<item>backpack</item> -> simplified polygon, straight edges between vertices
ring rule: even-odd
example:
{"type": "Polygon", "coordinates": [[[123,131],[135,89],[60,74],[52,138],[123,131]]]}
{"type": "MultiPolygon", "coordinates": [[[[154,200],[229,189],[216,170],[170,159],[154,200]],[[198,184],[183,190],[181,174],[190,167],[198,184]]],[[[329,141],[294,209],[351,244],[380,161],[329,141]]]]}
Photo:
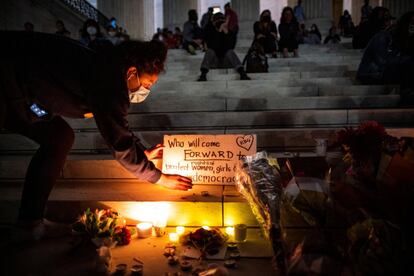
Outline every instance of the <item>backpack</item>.
{"type": "Polygon", "coordinates": [[[268,64],[266,55],[265,55],[263,47],[257,42],[253,42],[252,46],[249,49],[243,61],[243,67],[246,63],[246,73],[267,73],[268,71],[268,64]]]}

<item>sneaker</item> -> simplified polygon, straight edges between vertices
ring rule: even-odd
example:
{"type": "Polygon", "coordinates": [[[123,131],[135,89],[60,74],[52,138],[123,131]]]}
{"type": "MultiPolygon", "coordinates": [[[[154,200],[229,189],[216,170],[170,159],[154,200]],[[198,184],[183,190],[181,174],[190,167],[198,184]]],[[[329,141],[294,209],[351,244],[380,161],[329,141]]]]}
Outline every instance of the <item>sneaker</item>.
{"type": "Polygon", "coordinates": [[[199,82],[203,81],[207,81],[206,76],[205,74],[201,74],[197,81],[201,81],[199,82]]]}
{"type": "Polygon", "coordinates": [[[192,55],[196,55],[196,51],[194,47],[195,46],[189,45],[188,48],[188,52],[192,55]]]}
{"type": "Polygon", "coordinates": [[[65,236],[71,234],[71,226],[69,225],[53,222],[46,219],[41,219],[43,220],[39,220],[29,223],[18,223],[14,230],[12,234],[12,240],[17,241],[25,241],[32,240],[36,241],[40,240],[56,238],[65,236]]]}

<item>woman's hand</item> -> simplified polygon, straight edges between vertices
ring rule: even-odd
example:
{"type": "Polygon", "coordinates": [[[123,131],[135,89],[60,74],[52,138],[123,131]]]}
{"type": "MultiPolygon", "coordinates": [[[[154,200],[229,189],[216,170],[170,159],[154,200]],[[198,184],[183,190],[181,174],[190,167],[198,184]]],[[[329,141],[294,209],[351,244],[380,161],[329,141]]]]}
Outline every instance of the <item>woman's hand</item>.
{"type": "Polygon", "coordinates": [[[186,191],[191,190],[193,184],[191,179],[180,175],[162,174],[160,178],[155,184],[160,185],[169,189],[186,191]]]}
{"type": "Polygon", "coordinates": [[[155,159],[162,159],[163,155],[163,151],[164,147],[162,144],[157,144],[157,145],[150,149],[145,150],[144,152],[147,157],[148,160],[151,161],[155,159]]]}

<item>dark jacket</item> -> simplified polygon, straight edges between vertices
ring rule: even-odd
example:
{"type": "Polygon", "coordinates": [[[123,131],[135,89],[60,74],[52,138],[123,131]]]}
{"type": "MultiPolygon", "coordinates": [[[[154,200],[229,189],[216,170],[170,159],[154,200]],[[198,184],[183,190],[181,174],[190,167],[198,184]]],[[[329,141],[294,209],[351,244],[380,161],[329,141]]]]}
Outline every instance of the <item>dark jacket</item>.
{"type": "Polygon", "coordinates": [[[0,32],[0,36],[4,38],[3,48],[0,54],[1,61],[0,68],[0,83],[4,83],[6,88],[0,92],[6,100],[7,108],[7,116],[18,116],[30,123],[34,123],[34,120],[42,120],[30,115],[29,106],[35,102],[53,116],[63,116],[71,118],[83,118],[85,113],[92,112],[98,129],[110,148],[113,150],[114,156],[123,166],[138,178],[155,183],[160,178],[161,172],[155,168],[153,163],[148,161],[143,151],[145,149],[129,128],[127,119],[129,104],[129,98],[124,76],[115,55],[101,56],[78,42],[62,36],[39,33],[11,32],[0,32]]]}
{"type": "Polygon", "coordinates": [[[226,53],[228,50],[232,49],[232,37],[230,33],[225,34],[224,32],[220,32],[215,28],[211,22],[206,26],[204,33],[205,33],[205,41],[206,43],[208,48],[214,50],[214,51],[218,57],[223,57],[226,53]]]}

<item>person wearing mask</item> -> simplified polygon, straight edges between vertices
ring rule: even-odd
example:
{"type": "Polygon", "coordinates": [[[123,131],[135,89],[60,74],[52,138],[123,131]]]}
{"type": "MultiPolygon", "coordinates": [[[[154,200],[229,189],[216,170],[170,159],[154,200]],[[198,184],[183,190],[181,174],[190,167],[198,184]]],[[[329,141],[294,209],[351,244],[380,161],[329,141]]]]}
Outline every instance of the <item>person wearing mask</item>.
{"type": "Polygon", "coordinates": [[[24,25],[24,31],[29,32],[34,32],[34,25],[30,22],[25,22],[24,25]]]}
{"type": "Polygon", "coordinates": [[[387,84],[397,84],[401,85],[401,94],[403,104],[414,105],[414,83],[413,79],[414,65],[414,10],[404,14],[397,23],[395,30],[383,30],[376,34],[371,40],[365,50],[357,72],[357,78],[361,83],[370,85],[387,84]]]}
{"type": "Polygon", "coordinates": [[[213,7],[209,7],[207,12],[204,14],[203,14],[200,24],[201,28],[204,29],[211,20],[213,15],[213,7]]]}
{"type": "Polygon", "coordinates": [[[213,21],[208,24],[205,31],[205,38],[207,49],[200,68],[201,74],[198,81],[205,81],[207,80],[206,76],[209,70],[213,68],[234,68],[240,75],[240,80],[250,80],[245,71],[238,57],[232,48],[232,38],[227,28],[225,16],[220,12],[213,15],[213,21]]]}
{"type": "Polygon", "coordinates": [[[260,16],[260,20],[254,23],[254,28],[255,40],[263,47],[265,54],[272,54],[272,57],[277,58],[277,28],[276,24],[272,19],[270,10],[264,10],[260,16]]]}
{"type": "Polygon", "coordinates": [[[66,29],[64,24],[63,21],[59,20],[57,20],[56,23],[56,34],[65,36],[70,37],[71,33],[66,29]]]}
{"type": "Polygon", "coordinates": [[[320,44],[322,40],[322,37],[320,32],[319,29],[316,24],[312,24],[312,25],[307,35],[304,39],[304,43],[307,44],[320,44]]]}
{"type": "Polygon", "coordinates": [[[289,52],[293,52],[295,57],[298,57],[298,46],[297,35],[299,31],[299,25],[293,13],[293,9],[289,7],[285,7],[282,12],[279,27],[279,36],[280,34],[279,47],[280,51],[282,51],[284,58],[288,58],[289,52]]]}
{"type": "Polygon", "coordinates": [[[337,32],[337,30],[336,26],[332,26],[329,30],[329,35],[325,38],[324,43],[325,44],[336,44],[340,43],[341,39],[337,32]]]}
{"type": "Polygon", "coordinates": [[[103,52],[103,53],[109,50],[113,46],[111,42],[102,35],[104,34],[101,33],[99,24],[94,20],[92,19],[87,19],[84,23],[81,33],[81,37],[80,42],[86,46],[98,52],[103,52]]]}
{"type": "Polygon", "coordinates": [[[342,36],[347,37],[351,37],[353,34],[354,30],[354,26],[351,15],[350,14],[348,10],[345,10],[339,21],[338,28],[339,26],[340,31],[342,36]]]}
{"type": "Polygon", "coordinates": [[[191,55],[195,55],[196,53],[196,49],[201,49],[203,44],[203,34],[202,30],[198,24],[198,15],[196,10],[192,9],[188,11],[188,21],[184,23],[183,30],[183,48],[188,51],[191,55]]]}
{"type": "Polygon", "coordinates": [[[236,12],[232,9],[231,8],[230,4],[229,2],[224,5],[224,6],[226,21],[227,28],[232,39],[231,42],[231,48],[234,49],[237,42],[237,37],[239,29],[238,16],[236,12]]]}
{"type": "Polygon", "coordinates": [[[121,43],[121,42],[116,29],[111,25],[108,25],[106,29],[107,33],[107,39],[115,46],[121,43]]]}
{"type": "Polygon", "coordinates": [[[304,24],[305,20],[305,15],[304,10],[302,6],[302,0],[298,0],[297,5],[294,7],[293,11],[294,15],[297,20],[299,24],[304,24]]]}
{"type": "Polygon", "coordinates": [[[64,118],[83,119],[93,115],[97,127],[117,161],[137,178],[171,189],[187,191],[193,187],[191,179],[178,175],[164,174],[154,166],[151,160],[161,155],[162,145],[147,150],[129,127],[128,118],[128,109],[130,105],[144,101],[150,93],[150,88],[157,80],[159,75],[164,69],[167,51],[163,43],[156,41],[145,42],[137,41],[126,42],[112,48],[110,52],[103,56],[75,41],[51,34],[2,31],[1,36],[5,38],[1,55],[0,74],[1,90],[0,115],[1,127],[24,136],[38,143],[39,147],[29,164],[24,184],[18,220],[19,227],[36,239],[46,238],[57,234],[56,230],[60,228],[44,219],[44,210],[50,193],[63,168],[65,161],[74,141],[74,131],[64,118]]]}
{"type": "Polygon", "coordinates": [[[360,23],[364,22],[368,20],[373,10],[372,6],[369,5],[369,0],[364,0],[364,4],[361,8],[361,19],[360,23]]]}

